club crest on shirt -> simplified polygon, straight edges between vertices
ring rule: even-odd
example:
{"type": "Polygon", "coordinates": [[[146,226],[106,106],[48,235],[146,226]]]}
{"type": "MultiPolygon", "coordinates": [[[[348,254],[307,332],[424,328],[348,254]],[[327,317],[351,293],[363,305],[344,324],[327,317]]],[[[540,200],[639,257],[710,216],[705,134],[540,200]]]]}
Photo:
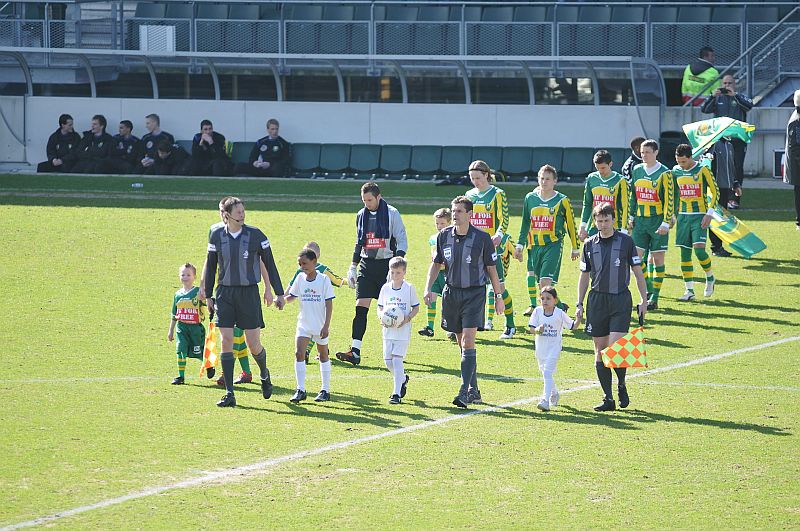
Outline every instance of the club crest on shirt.
{"type": "Polygon", "coordinates": [[[266,144],[262,144],[260,147],[260,151],[263,152],[267,151],[268,148],[266,144]]]}
{"type": "Polygon", "coordinates": [[[617,258],[614,263],[615,268],[616,267],[619,267],[621,262],[619,258],[617,258]]]}
{"type": "Polygon", "coordinates": [[[244,260],[248,259],[249,255],[249,251],[247,250],[245,250],[242,256],[244,260]]]}
{"type": "Polygon", "coordinates": [[[148,141],[146,144],[147,149],[150,149],[154,146],[153,141],[148,141]]]}
{"type": "Polygon", "coordinates": [[[471,264],[472,260],[472,259],[471,255],[468,255],[465,260],[465,261],[467,264],[471,264]]]}
{"type": "Polygon", "coordinates": [[[277,152],[279,150],[279,146],[277,145],[278,144],[274,145],[272,149],[273,149],[273,152],[277,152]]]}
{"type": "Polygon", "coordinates": [[[451,247],[445,247],[443,250],[443,254],[445,259],[447,260],[451,260],[452,256],[452,251],[451,247]]]}

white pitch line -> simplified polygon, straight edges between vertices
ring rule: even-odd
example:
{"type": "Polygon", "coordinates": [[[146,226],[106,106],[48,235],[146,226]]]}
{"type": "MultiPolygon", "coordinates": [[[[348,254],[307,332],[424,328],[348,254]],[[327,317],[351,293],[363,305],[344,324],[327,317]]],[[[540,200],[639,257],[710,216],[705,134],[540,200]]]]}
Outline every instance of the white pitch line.
{"type": "MultiPolygon", "coordinates": [[[[479,410],[471,410],[441,418],[380,433],[272,458],[251,464],[207,473],[175,483],[148,488],[125,495],[70,509],[4,527],[0,531],[6,531],[45,524],[60,519],[156,495],[173,490],[193,487],[222,480],[235,481],[245,474],[264,471],[280,464],[299,460],[369,442],[430,428],[465,418],[530,404],[539,400],[538,395],[479,410]]],[[[715,361],[739,354],[756,351],[800,340],[800,336],[794,336],[770,342],[661,367],[630,374],[627,379],[643,377],[715,361]]],[[[561,395],[595,388],[600,384],[593,383],[562,390],[561,395]]]]}

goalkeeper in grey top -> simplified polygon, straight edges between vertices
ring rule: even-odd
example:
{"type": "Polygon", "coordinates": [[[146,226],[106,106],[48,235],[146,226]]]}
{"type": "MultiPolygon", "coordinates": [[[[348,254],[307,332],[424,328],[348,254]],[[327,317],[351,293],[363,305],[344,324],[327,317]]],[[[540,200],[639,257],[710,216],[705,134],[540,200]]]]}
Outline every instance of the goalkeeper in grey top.
{"type": "Polygon", "coordinates": [[[366,331],[368,313],[371,301],[378,298],[381,289],[387,280],[390,259],[396,256],[404,257],[408,248],[406,232],[400,213],[382,198],[378,184],[371,181],[361,186],[361,197],[364,207],[358,212],[356,220],[357,238],[350,267],[347,276],[349,286],[356,289],[356,307],[352,325],[352,343],[349,351],[336,353],[336,359],[356,365],[360,364],[362,339],[366,331]]]}
{"type": "MultiPolygon", "coordinates": [[[[445,267],[446,284],[442,294],[442,325],[444,329],[455,334],[461,349],[461,369],[462,385],[452,404],[465,409],[469,403],[481,403],[481,396],[477,383],[475,338],[478,327],[483,324],[487,280],[490,281],[496,293],[503,293],[505,289],[498,276],[496,268],[497,258],[496,248],[489,234],[472,226],[469,219],[474,204],[463,195],[453,199],[451,206],[453,225],[442,230],[437,237],[436,254],[430,267],[424,297],[427,304],[435,300],[436,294],[431,291],[443,263],[445,267]]],[[[498,314],[502,314],[505,308],[501,297],[495,297],[495,307],[498,314]]]]}

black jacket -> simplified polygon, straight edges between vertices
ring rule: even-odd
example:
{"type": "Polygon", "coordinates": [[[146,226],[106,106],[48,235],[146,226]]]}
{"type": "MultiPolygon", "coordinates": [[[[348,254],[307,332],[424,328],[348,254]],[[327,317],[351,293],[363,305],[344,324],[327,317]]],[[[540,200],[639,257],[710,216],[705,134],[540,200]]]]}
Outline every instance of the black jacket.
{"type": "Polygon", "coordinates": [[[113,136],[112,148],[110,154],[111,158],[120,159],[126,162],[134,164],[138,163],[142,159],[137,159],[137,154],[138,144],[140,141],[138,137],[132,135],[126,138],[118,134],[113,136]]]}
{"type": "Polygon", "coordinates": [[[712,112],[715,117],[728,117],[745,122],[747,112],[755,105],[750,98],[743,94],[738,93],[734,96],[724,94],[707,98],[701,108],[701,112],[711,114],[712,112]]]}
{"type": "Polygon", "coordinates": [[[154,173],[161,175],[178,175],[189,157],[189,155],[183,148],[174,143],[171,154],[165,159],[160,158],[160,157],[157,153],[155,157],[154,168],[154,173]]]}
{"type": "Polygon", "coordinates": [[[202,133],[195,133],[192,144],[192,158],[198,161],[204,161],[209,162],[216,159],[223,159],[230,160],[225,149],[225,143],[226,141],[225,136],[217,132],[212,132],[213,144],[209,145],[204,141],[202,141],[202,133]]]}
{"type": "Polygon", "coordinates": [[[158,144],[165,139],[171,144],[175,144],[174,138],[169,132],[162,131],[157,135],[150,133],[145,134],[142,138],[137,151],[137,162],[146,156],[155,160],[158,158],[157,151],[158,144]]]}
{"type": "Polygon", "coordinates": [[[262,161],[275,165],[283,166],[287,168],[291,167],[292,151],[291,144],[281,137],[273,140],[267,136],[258,140],[252,149],[250,155],[249,163],[252,165],[260,156],[262,161]]]}
{"type": "Polygon", "coordinates": [[[98,136],[94,135],[91,131],[85,131],[78,147],[77,156],[79,160],[89,160],[93,161],[108,158],[113,146],[113,138],[109,134],[105,132],[98,136]]]}
{"type": "Polygon", "coordinates": [[[81,140],[80,135],[74,131],[66,135],[62,135],[59,127],[49,138],[46,149],[47,156],[47,160],[60,159],[63,161],[75,160],[77,157],[77,150],[81,140]]]}

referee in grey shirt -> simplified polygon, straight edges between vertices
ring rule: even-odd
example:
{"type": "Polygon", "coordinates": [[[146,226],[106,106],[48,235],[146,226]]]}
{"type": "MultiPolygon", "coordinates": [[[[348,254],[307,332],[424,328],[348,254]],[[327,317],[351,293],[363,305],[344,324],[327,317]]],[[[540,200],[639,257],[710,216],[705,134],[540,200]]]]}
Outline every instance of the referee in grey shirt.
{"type": "MultiPolygon", "coordinates": [[[[484,322],[484,307],[487,280],[491,282],[496,293],[503,293],[505,289],[496,272],[497,252],[489,234],[470,225],[470,215],[474,204],[464,196],[454,198],[451,205],[453,225],[442,230],[437,237],[436,255],[429,269],[424,297],[426,304],[431,305],[438,296],[430,291],[444,263],[446,284],[442,294],[442,326],[445,330],[456,334],[461,350],[461,369],[462,385],[452,404],[465,409],[468,404],[482,402],[477,383],[475,338],[477,330],[484,322]]],[[[502,297],[496,297],[495,302],[496,314],[501,315],[505,309],[502,297]]]]}
{"type": "Polygon", "coordinates": [[[233,327],[238,327],[244,331],[246,343],[260,369],[263,398],[270,398],[273,388],[266,362],[266,352],[260,340],[260,331],[264,326],[258,283],[263,278],[265,285],[263,300],[269,307],[273,301],[272,287],[274,287],[278,298],[276,304],[279,309],[283,307],[284,292],[274,260],[269,240],[259,228],[244,224],[245,210],[243,203],[235,196],[223,199],[221,206],[225,224],[212,230],[209,237],[205,284],[206,301],[211,312],[216,310],[216,317],[222,340],[221,362],[227,394],[216,404],[221,407],[234,407],[236,403],[233,387],[233,373],[235,358],[233,352],[233,327]],[[211,298],[219,268],[219,280],[214,298],[211,298]],[[261,269],[260,262],[266,267],[261,269]]]}
{"type": "MultiPolygon", "coordinates": [[[[591,291],[589,295],[585,331],[593,338],[594,344],[596,372],[604,393],[603,402],[593,409],[597,411],[610,411],[616,408],[612,393],[612,370],[603,365],[601,351],[615,342],[629,331],[632,302],[629,288],[630,274],[633,270],[640,296],[638,310],[639,320],[643,322],[647,307],[646,285],[641,266],[641,261],[631,237],[614,229],[615,208],[609,203],[600,203],[592,210],[592,217],[599,232],[585,241],[581,256],[576,318],[584,318],[583,301],[591,281],[591,291]]],[[[620,407],[625,408],[630,403],[625,381],[626,368],[616,368],[620,407]]]]}

